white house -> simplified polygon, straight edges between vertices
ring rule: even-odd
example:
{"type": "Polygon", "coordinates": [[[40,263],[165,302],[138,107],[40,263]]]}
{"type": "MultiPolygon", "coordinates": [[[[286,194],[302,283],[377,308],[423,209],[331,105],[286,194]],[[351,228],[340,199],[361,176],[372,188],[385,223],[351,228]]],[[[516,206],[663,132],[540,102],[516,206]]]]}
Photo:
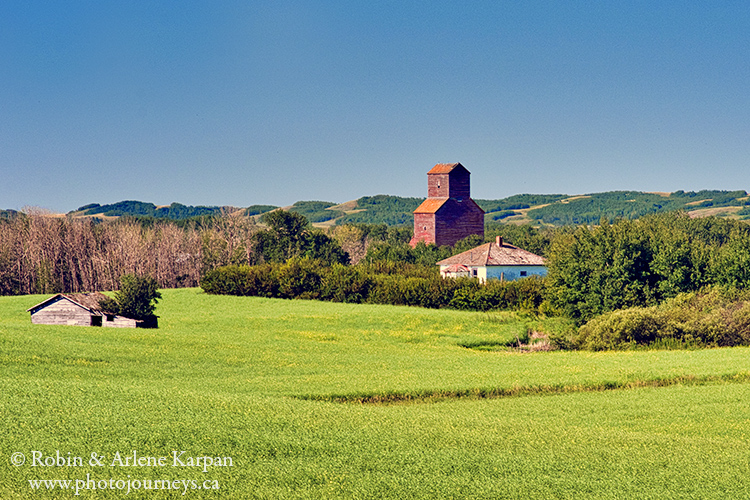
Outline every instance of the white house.
{"type": "Polygon", "coordinates": [[[498,236],[495,242],[487,243],[438,262],[442,277],[456,277],[469,276],[479,279],[482,283],[489,279],[496,279],[509,281],[534,275],[539,276],[545,276],[547,272],[544,258],[522,249],[503,242],[502,237],[498,236]]]}

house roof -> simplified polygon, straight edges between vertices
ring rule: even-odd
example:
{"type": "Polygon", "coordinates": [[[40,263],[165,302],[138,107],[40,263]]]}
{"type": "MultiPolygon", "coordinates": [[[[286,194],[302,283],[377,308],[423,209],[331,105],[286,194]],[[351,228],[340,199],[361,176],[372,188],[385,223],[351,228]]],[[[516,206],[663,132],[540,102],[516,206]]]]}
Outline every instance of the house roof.
{"type": "Polygon", "coordinates": [[[435,165],[427,174],[445,174],[449,173],[455,169],[455,168],[460,167],[466,170],[464,166],[459,163],[441,163],[435,165]]]}
{"type": "Polygon", "coordinates": [[[99,305],[99,301],[108,298],[100,292],[94,292],[92,293],[58,294],[57,294],[28,309],[27,312],[34,311],[43,307],[62,298],[64,298],[90,311],[91,312],[99,315],[103,313],[99,305]]]}
{"type": "Polygon", "coordinates": [[[541,266],[545,265],[545,259],[542,257],[517,247],[500,241],[487,243],[438,262],[437,264],[441,266],[448,266],[457,264],[474,267],[489,266],[541,266]]]}
{"type": "Polygon", "coordinates": [[[447,267],[447,268],[443,270],[443,272],[450,273],[456,273],[469,272],[470,270],[467,266],[460,264],[452,264],[447,267]]]}

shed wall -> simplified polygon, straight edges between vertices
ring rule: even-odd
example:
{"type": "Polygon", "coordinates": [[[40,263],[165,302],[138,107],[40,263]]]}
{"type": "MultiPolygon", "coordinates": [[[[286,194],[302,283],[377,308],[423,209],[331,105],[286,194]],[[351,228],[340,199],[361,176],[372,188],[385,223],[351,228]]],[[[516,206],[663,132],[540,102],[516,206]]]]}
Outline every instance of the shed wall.
{"type": "Polygon", "coordinates": [[[68,325],[79,326],[91,326],[91,313],[87,310],[63,298],[61,298],[56,301],[36,311],[32,312],[31,317],[32,324],[68,325]]]}

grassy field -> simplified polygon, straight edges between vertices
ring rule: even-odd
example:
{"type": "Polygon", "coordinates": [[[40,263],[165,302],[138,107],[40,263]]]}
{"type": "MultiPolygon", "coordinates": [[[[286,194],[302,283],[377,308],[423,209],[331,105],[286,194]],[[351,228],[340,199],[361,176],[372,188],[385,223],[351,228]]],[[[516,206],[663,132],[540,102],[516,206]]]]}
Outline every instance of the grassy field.
{"type": "Polygon", "coordinates": [[[76,498],[75,481],[80,479],[78,497],[118,498],[750,498],[750,348],[691,351],[573,352],[488,352],[460,346],[508,341],[529,329],[560,328],[554,320],[541,321],[512,314],[490,314],[397,307],[210,296],[193,289],[163,290],[159,330],[125,330],[31,325],[26,309],[42,300],[41,296],[0,297],[0,418],[4,436],[0,443],[0,498],[76,498]],[[70,489],[33,490],[29,480],[71,480],[70,489]],[[138,457],[164,457],[164,465],[122,466],[135,450],[138,457]],[[53,465],[60,457],[82,457],[81,465],[53,465]],[[222,467],[186,458],[205,456],[223,459],[222,467]],[[19,453],[24,453],[24,465],[13,465],[19,453]],[[92,454],[106,457],[91,466],[92,454]]]}

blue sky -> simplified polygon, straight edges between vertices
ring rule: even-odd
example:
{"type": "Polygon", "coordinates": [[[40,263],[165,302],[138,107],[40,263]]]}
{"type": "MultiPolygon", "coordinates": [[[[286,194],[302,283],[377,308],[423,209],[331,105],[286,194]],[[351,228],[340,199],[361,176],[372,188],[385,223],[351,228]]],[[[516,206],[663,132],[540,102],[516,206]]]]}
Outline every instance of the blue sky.
{"type": "Polygon", "coordinates": [[[372,194],[426,197],[426,172],[436,163],[461,161],[471,172],[474,198],[499,198],[522,193],[584,193],[617,190],[659,191],[750,188],[750,5],[745,2],[637,1],[379,1],[34,1],[6,0],[0,4],[0,208],[42,207],[65,212],[88,203],[108,203],[131,199],[163,204],[216,205],[290,204],[299,200],[345,201],[372,194]]]}

